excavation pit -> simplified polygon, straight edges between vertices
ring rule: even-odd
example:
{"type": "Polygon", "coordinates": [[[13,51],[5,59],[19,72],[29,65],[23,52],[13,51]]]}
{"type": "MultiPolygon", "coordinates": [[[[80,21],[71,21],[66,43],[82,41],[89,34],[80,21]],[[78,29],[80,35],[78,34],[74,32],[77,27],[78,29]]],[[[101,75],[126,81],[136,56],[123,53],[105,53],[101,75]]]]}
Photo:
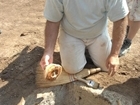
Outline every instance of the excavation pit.
{"type": "Polygon", "coordinates": [[[83,84],[78,83],[74,82],[75,83],[70,83],[66,85],[59,86],[48,88],[44,88],[35,90],[34,92],[27,97],[22,99],[18,105],[132,105],[132,104],[131,100],[117,93],[110,91],[109,91],[105,89],[93,89],[83,85],[83,84]]]}

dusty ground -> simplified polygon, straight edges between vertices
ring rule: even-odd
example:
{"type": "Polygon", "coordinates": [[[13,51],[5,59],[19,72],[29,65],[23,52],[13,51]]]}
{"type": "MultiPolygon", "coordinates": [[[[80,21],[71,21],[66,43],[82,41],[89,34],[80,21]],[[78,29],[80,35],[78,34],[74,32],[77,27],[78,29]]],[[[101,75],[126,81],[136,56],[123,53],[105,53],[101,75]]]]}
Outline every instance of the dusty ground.
{"type": "MultiPolygon", "coordinates": [[[[22,98],[26,97],[32,93],[36,89],[35,82],[35,68],[41,57],[43,52],[44,40],[44,31],[45,19],[43,16],[44,0],[0,0],[0,28],[1,32],[0,37],[0,105],[17,105],[22,98]]],[[[140,41],[140,30],[133,42],[132,48],[128,54],[120,58],[121,65],[120,63],[120,68],[114,77],[110,77],[105,73],[100,73],[92,77],[95,81],[100,82],[101,86],[107,87],[106,89],[115,91],[125,96],[130,97],[133,101],[133,105],[140,105],[140,58],[140,45],[139,47],[140,41]]],[[[56,53],[54,54],[55,62],[59,64],[59,52],[59,48],[60,47],[56,46],[56,53]]],[[[109,25],[109,31],[112,27],[111,23],[109,25]]]]}

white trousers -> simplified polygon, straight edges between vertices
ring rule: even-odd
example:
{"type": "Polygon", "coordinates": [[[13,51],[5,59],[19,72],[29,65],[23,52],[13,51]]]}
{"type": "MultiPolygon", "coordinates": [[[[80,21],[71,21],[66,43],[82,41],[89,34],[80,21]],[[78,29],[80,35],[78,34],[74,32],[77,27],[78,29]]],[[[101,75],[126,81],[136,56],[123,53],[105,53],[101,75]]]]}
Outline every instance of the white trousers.
{"type": "Polygon", "coordinates": [[[86,60],[85,53],[85,49],[87,48],[92,60],[96,66],[101,67],[103,71],[108,71],[106,65],[106,60],[108,56],[110,53],[112,44],[111,41],[109,34],[106,32],[105,32],[101,35],[93,39],[80,39],[69,35],[62,30],[60,32],[59,41],[60,49],[60,53],[62,65],[64,67],[65,71],[71,74],[74,74],[80,72],[84,67],[87,62],[86,60]]]}

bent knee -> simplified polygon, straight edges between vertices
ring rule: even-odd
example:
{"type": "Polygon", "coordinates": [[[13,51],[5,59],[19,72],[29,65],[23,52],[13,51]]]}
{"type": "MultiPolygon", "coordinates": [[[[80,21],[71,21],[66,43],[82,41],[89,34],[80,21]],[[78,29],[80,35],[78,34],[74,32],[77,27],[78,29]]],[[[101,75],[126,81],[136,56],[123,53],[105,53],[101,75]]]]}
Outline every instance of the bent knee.
{"type": "Polygon", "coordinates": [[[84,67],[78,67],[80,68],[76,67],[67,67],[63,66],[64,70],[68,73],[71,74],[75,74],[83,70],[84,67]]]}

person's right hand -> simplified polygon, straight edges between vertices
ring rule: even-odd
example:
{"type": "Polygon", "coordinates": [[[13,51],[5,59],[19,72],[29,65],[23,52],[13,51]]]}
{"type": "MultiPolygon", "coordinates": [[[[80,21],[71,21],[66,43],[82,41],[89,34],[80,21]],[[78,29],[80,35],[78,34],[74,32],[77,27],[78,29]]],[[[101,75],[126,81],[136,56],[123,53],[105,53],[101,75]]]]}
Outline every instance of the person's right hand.
{"type": "Polygon", "coordinates": [[[118,69],[119,64],[119,60],[118,55],[114,55],[110,54],[106,61],[106,65],[109,71],[108,72],[109,75],[112,76],[113,76],[118,69]]]}
{"type": "Polygon", "coordinates": [[[46,54],[44,54],[41,59],[40,63],[42,70],[44,70],[46,66],[52,63],[53,61],[53,56],[46,54]]]}

